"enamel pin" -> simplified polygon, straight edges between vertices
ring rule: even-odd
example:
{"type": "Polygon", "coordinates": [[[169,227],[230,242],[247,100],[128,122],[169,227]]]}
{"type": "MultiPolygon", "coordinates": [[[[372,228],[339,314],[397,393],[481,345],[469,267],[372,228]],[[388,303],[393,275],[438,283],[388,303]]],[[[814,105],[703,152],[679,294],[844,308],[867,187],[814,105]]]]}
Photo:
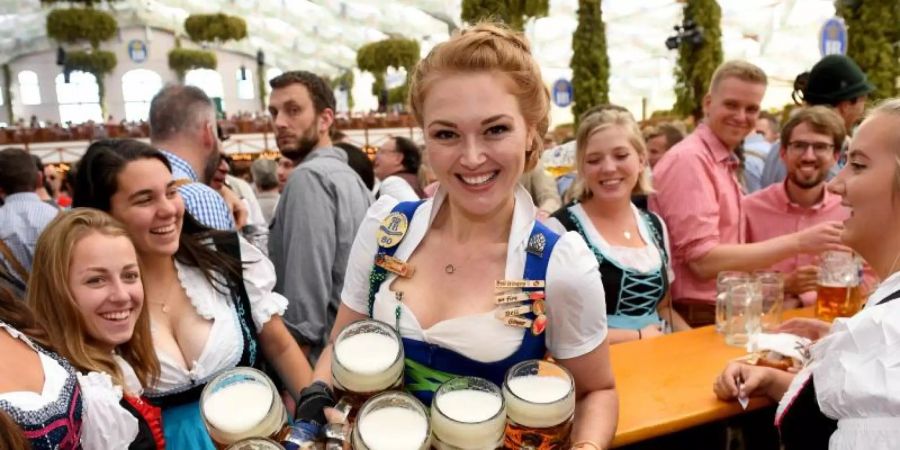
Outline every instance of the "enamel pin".
{"type": "Polygon", "coordinates": [[[382,222],[376,235],[378,244],[382,247],[387,248],[391,248],[399,244],[407,231],[409,223],[407,218],[404,214],[397,212],[391,212],[382,222]]]}
{"type": "Polygon", "coordinates": [[[375,258],[375,265],[404,278],[408,278],[412,276],[414,272],[414,267],[395,257],[379,253],[375,258]]]}
{"type": "Polygon", "coordinates": [[[531,236],[529,240],[526,248],[526,252],[534,255],[540,258],[543,254],[546,244],[546,237],[541,233],[536,233],[531,236]]]}

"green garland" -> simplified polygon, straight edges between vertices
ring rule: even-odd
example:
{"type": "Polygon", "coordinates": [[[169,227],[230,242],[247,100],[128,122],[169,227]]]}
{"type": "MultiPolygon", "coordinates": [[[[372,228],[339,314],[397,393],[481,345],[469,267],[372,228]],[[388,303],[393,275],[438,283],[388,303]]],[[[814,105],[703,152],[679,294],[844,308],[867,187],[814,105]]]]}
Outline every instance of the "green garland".
{"type": "Polygon", "coordinates": [[[388,104],[404,103],[407,97],[409,82],[412,72],[420,57],[420,48],[418,42],[410,39],[391,38],[364,45],[357,50],[357,65],[359,69],[374,74],[375,80],[372,89],[373,95],[380,96],[385,84],[384,77],[388,67],[403,68],[407,71],[406,81],[402,86],[392,89],[388,92],[388,104]]]}
{"type": "Polygon", "coordinates": [[[117,22],[113,16],[105,12],[87,8],[69,8],[67,9],[54,9],[48,13],[46,25],[48,36],[57,41],[65,43],[76,43],[80,41],[89,41],[94,48],[98,48],[100,43],[113,37],[117,31],[117,22]]]}
{"type": "Polygon", "coordinates": [[[261,111],[266,111],[267,105],[267,100],[266,89],[267,81],[265,77],[265,68],[264,64],[257,64],[257,85],[260,103],[261,111]]]}
{"type": "Polygon", "coordinates": [[[200,68],[204,68],[214,70],[217,68],[217,59],[215,54],[211,51],[176,48],[168,52],[168,64],[171,69],[176,72],[179,80],[184,81],[185,74],[190,70],[200,68]]]}
{"type": "Polygon", "coordinates": [[[95,50],[90,52],[80,51],[71,51],[66,54],[66,58],[64,70],[69,72],[74,71],[81,71],[93,74],[99,79],[105,75],[111,73],[117,65],[117,59],[114,53],[107,51],[95,50]]]}
{"type": "Polygon", "coordinates": [[[703,117],[702,100],[709,88],[710,81],[715,70],[723,61],[723,53],[721,39],[721,9],[716,0],[687,0],[684,9],[683,18],[693,20],[703,31],[703,43],[698,46],[688,43],[682,43],[679,47],[678,61],[675,70],[676,83],[675,87],[676,101],[673,110],[683,116],[691,115],[698,121],[703,117]]]}
{"type": "Polygon", "coordinates": [[[525,23],[528,19],[547,16],[549,11],[549,0],[463,0],[462,4],[461,17],[463,21],[472,24],[482,21],[499,21],[504,23],[514,30],[523,31],[525,23]]]}
{"type": "Polygon", "coordinates": [[[897,81],[900,76],[900,53],[896,44],[900,39],[900,3],[895,0],[867,0],[856,2],[853,7],[845,1],[835,1],[837,14],[845,19],[848,30],[848,41],[847,56],[854,60],[866,74],[871,83],[876,87],[875,91],[869,96],[872,101],[893,97],[898,94],[897,81]]]}
{"type": "Polygon", "coordinates": [[[572,41],[573,52],[570,65],[573,73],[572,79],[574,102],[572,109],[572,113],[576,123],[582,113],[594,106],[609,102],[608,95],[609,62],[606,43],[605,26],[602,17],[600,0],[579,0],[579,7],[577,11],[578,24],[573,34],[572,41]]]}
{"type": "Polygon", "coordinates": [[[12,104],[12,91],[11,87],[12,83],[11,75],[11,71],[8,63],[2,65],[3,79],[3,94],[5,102],[5,108],[8,116],[7,121],[11,124],[15,122],[12,104]]]}
{"type": "Polygon", "coordinates": [[[212,41],[224,42],[230,40],[239,40],[244,39],[247,35],[247,29],[246,22],[242,18],[219,13],[217,14],[193,14],[187,17],[184,23],[185,31],[192,40],[196,42],[214,42],[212,41]]]}
{"type": "Polygon", "coordinates": [[[332,79],[330,82],[332,88],[335,89],[342,87],[342,86],[346,87],[348,95],[348,108],[352,111],[354,104],[354,100],[352,94],[352,88],[353,88],[355,79],[352,70],[347,70],[342,74],[332,79]]]}

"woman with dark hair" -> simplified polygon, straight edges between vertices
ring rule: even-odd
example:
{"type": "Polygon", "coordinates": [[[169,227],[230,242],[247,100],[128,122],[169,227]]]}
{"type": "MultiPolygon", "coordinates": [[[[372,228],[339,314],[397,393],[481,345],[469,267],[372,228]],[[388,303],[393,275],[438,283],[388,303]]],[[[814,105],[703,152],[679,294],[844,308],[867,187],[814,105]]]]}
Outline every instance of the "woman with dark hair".
{"type": "MultiPolygon", "coordinates": [[[[77,380],[75,371],[69,363],[56,354],[48,350],[46,344],[47,334],[35,320],[30,310],[8,290],[0,288],[0,354],[5,364],[0,364],[0,409],[20,428],[33,449],[80,449],[82,434],[82,394],[77,380]]],[[[3,426],[4,434],[10,434],[3,426]]]]}
{"type": "Polygon", "coordinates": [[[418,147],[412,140],[402,137],[389,137],[376,153],[373,163],[375,176],[380,180],[380,184],[376,187],[376,197],[388,195],[400,201],[413,201],[424,197],[418,178],[418,173],[422,158],[418,147]]]}
{"type": "Polygon", "coordinates": [[[186,213],[167,159],[156,149],[135,140],[102,140],[91,145],[78,165],[74,203],[76,207],[92,207],[106,211],[123,223],[136,248],[145,285],[145,300],[149,307],[154,346],[162,368],[158,382],[148,387],[145,393],[150,400],[163,408],[163,423],[166,441],[171,448],[214,449],[200,415],[199,396],[206,383],[222,371],[238,366],[258,366],[265,356],[294,396],[310,381],[311,370],[302,352],[280,318],[288,301],[274,292],[275,272],[270,262],[255,248],[235,233],[213,231],[204,227],[186,213]]]}

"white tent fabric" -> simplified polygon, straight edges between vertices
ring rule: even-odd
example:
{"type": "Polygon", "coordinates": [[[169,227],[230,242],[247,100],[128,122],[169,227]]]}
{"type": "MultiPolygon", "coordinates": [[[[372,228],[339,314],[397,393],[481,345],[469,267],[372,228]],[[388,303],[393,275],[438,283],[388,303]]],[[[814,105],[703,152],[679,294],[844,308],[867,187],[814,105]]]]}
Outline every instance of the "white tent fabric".
{"type": "MultiPolygon", "coordinates": [[[[307,69],[330,77],[355,66],[355,52],[361,45],[393,35],[419,39],[424,55],[433,45],[447,39],[452,29],[460,26],[461,0],[121,0],[99,8],[111,10],[122,25],[138,25],[182,31],[183,19],[192,13],[224,12],[245,17],[250,37],[240,42],[224,44],[226,48],[252,54],[261,49],[265,52],[267,63],[282,69],[307,69]]],[[[822,24],[834,14],[833,0],[719,0],[722,10],[723,47],[726,59],[743,58],[760,65],[770,75],[770,86],[763,106],[777,108],[789,102],[792,82],[797,73],[808,69],[819,59],[818,38],[822,24]]],[[[603,9],[611,67],[610,84],[611,101],[624,105],[640,116],[644,101],[648,111],[670,108],[674,101],[673,87],[676,52],[667,50],[663,42],[673,33],[672,27],[681,22],[683,2],[676,0],[604,0],[603,9]]],[[[571,36],[577,24],[578,0],[551,0],[550,16],[528,23],[526,31],[549,84],[559,78],[570,78],[571,36]]],[[[42,8],[39,0],[0,0],[0,63],[30,52],[51,48],[55,45],[45,37],[46,8],[42,8]]],[[[371,76],[359,76],[354,93],[358,110],[373,108],[376,100],[369,95],[371,76]]],[[[554,123],[564,122],[570,118],[567,110],[554,108],[554,123]]]]}

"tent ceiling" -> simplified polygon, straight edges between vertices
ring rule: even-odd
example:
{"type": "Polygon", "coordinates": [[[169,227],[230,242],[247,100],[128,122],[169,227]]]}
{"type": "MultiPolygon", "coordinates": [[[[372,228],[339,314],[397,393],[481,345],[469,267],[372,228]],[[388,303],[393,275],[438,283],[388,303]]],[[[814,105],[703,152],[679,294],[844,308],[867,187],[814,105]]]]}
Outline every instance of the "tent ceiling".
{"type": "MultiPolygon", "coordinates": [[[[122,25],[141,25],[180,30],[187,14],[223,11],[246,18],[250,37],[241,42],[225,44],[226,48],[253,54],[261,48],[266,54],[267,62],[284,69],[302,68],[331,76],[355,65],[355,51],[363,44],[395,35],[419,39],[425,53],[435,44],[446,39],[450,29],[459,26],[460,0],[122,0],[110,6],[122,25]]],[[[719,0],[723,13],[723,39],[726,58],[745,58],[760,65],[770,74],[774,83],[786,87],[800,71],[808,69],[818,58],[817,35],[822,22],[834,14],[833,0],[719,0]]],[[[611,66],[611,91],[625,103],[641,97],[670,104],[675,52],[666,51],[664,40],[673,33],[672,26],[680,22],[682,4],[676,0],[604,0],[603,4],[611,66]]],[[[529,24],[526,32],[548,78],[567,77],[571,48],[571,35],[576,25],[577,0],[551,0],[551,15],[529,24]]],[[[46,11],[39,0],[0,0],[0,64],[19,55],[53,47],[44,34],[46,11]]]]}

